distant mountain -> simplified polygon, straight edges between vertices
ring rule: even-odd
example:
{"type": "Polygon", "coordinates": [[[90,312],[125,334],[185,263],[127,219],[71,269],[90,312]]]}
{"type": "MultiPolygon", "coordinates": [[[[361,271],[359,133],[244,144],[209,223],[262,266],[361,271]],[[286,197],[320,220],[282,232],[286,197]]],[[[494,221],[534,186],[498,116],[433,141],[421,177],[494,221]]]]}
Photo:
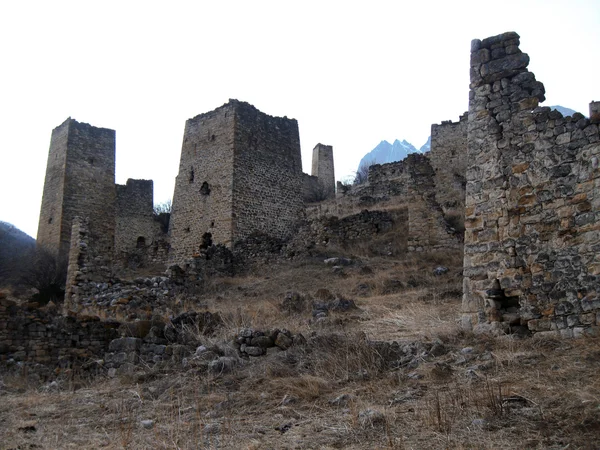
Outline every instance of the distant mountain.
{"type": "Polygon", "coordinates": [[[555,106],[550,106],[550,108],[556,110],[566,117],[567,116],[571,116],[576,113],[576,111],[569,108],[564,107],[559,105],[553,105],[555,106]]]}
{"type": "Polygon", "coordinates": [[[376,164],[383,164],[403,160],[407,155],[418,151],[414,146],[405,140],[401,142],[397,140],[392,144],[385,140],[380,142],[377,146],[362,158],[359,164],[359,168],[376,164]]]}

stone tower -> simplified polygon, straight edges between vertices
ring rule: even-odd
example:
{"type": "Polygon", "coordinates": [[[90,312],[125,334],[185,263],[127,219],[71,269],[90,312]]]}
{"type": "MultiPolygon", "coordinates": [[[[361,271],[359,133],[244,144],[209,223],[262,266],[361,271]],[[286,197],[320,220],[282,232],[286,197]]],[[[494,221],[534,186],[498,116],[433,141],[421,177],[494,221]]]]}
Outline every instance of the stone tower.
{"type": "Polygon", "coordinates": [[[291,232],[292,226],[299,217],[302,209],[302,177],[300,143],[297,120],[268,116],[247,103],[231,99],[228,103],[213,111],[196,116],[186,122],[179,169],[175,188],[170,226],[171,244],[170,260],[180,262],[198,253],[202,245],[210,241],[229,246],[257,231],[279,238],[287,237],[291,232]]]}
{"type": "Polygon", "coordinates": [[[317,177],[325,192],[327,198],[331,197],[335,195],[335,178],[334,169],[333,150],[332,146],[325,145],[318,143],[313,150],[312,169],[311,175],[317,177]]]}
{"type": "Polygon", "coordinates": [[[68,118],[65,122],[52,131],[37,237],[37,243],[61,260],[68,256],[73,219],[77,216],[89,219],[90,234],[94,239],[94,245],[99,253],[109,254],[113,251],[115,227],[115,130],[99,128],[68,118]]]}

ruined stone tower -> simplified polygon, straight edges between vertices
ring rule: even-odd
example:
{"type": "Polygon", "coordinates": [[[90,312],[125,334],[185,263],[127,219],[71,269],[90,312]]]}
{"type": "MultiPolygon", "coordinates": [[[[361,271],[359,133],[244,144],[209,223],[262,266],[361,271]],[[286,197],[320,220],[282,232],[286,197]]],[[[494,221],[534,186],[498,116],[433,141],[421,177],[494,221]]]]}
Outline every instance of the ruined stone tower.
{"type": "Polygon", "coordinates": [[[113,249],[115,226],[115,130],[99,128],[68,118],[65,122],[53,130],[51,139],[37,237],[38,244],[62,260],[68,256],[73,220],[76,216],[89,219],[89,228],[98,252],[111,253],[113,249]]]}
{"type": "Polygon", "coordinates": [[[329,198],[335,195],[335,180],[334,167],[333,150],[332,146],[325,145],[318,143],[313,150],[312,167],[311,175],[317,177],[324,191],[325,198],[329,198]]]}
{"type": "Polygon", "coordinates": [[[213,111],[196,116],[186,122],[179,169],[175,188],[170,226],[171,244],[170,261],[179,262],[196,254],[209,241],[229,246],[257,231],[279,238],[287,237],[292,231],[292,226],[299,217],[302,207],[302,180],[301,157],[297,120],[268,116],[247,103],[231,99],[228,103],[213,111]]]}

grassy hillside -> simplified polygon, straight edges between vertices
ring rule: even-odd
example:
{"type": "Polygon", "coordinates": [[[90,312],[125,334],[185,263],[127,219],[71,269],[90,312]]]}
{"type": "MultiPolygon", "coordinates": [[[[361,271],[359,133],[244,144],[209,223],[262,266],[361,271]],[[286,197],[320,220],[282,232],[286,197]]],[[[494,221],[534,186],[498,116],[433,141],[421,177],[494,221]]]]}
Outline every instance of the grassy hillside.
{"type": "Polygon", "coordinates": [[[242,277],[212,279],[202,294],[181,296],[178,308],[220,312],[223,325],[210,335],[199,334],[193,338],[210,350],[232,356],[233,365],[216,368],[205,363],[201,353],[164,366],[144,367],[113,377],[100,367],[98,376],[88,378],[70,369],[62,369],[54,382],[41,380],[16,368],[2,376],[0,386],[1,448],[125,448],[130,449],[183,448],[271,449],[482,448],[595,448],[600,427],[600,382],[597,376],[600,365],[600,341],[596,338],[566,341],[528,338],[475,336],[459,329],[462,275],[461,254],[425,254],[394,258],[360,256],[333,251],[329,256],[351,257],[352,263],[339,269],[325,264],[322,258],[288,262],[260,268],[242,277]],[[245,328],[257,330],[287,329],[304,337],[307,343],[258,357],[239,359],[230,342],[245,328]],[[356,306],[322,315],[314,312],[325,298],[353,300],[356,306]],[[440,265],[449,268],[449,272],[435,276],[433,270],[440,265]]]}

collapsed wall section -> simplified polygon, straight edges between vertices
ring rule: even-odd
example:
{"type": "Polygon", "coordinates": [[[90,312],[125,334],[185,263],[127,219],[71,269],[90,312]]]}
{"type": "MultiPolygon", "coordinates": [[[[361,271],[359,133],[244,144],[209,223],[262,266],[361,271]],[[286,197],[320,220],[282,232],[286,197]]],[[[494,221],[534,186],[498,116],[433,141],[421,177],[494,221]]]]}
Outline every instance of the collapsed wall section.
{"type": "Polygon", "coordinates": [[[463,323],[466,327],[480,326],[507,331],[524,327],[533,332],[559,333],[565,336],[579,335],[600,323],[600,200],[598,194],[600,186],[600,142],[597,122],[578,113],[564,118],[559,112],[537,106],[544,98],[544,87],[527,68],[530,58],[519,49],[519,35],[511,32],[472,42],[468,129],[468,158],[465,223],[463,323]]]}

